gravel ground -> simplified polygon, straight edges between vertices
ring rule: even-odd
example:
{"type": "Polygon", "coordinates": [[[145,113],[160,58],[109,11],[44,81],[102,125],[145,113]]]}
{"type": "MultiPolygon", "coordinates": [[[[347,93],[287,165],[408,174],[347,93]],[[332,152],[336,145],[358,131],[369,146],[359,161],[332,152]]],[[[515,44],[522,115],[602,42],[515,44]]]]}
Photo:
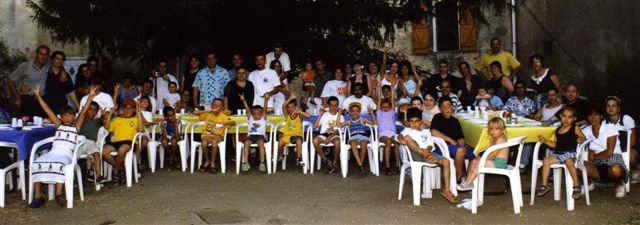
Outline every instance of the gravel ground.
{"type": "MultiPolygon", "coordinates": [[[[113,186],[98,192],[85,185],[85,201],[81,202],[77,194],[74,209],[63,209],[54,204],[48,204],[39,209],[30,209],[20,199],[18,192],[7,193],[7,207],[0,210],[0,224],[207,224],[195,213],[235,210],[245,216],[245,220],[237,224],[626,224],[640,224],[640,185],[632,185],[632,193],[621,199],[613,197],[613,188],[599,188],[591,192],[591,206],[586,205],[584,199],[576,201],[575,211],[567,212],[564,198],[558,202],[554,201],[552,193],[537,199],[534,206],[529,205],[529,195],[524,195],[525,204],[520,215],[513,214],[511,195],[487,196],[477,215],[448,203],[438,195],[439,190],[434,190],[434,199],[422,199],[420,206],[412,206],[410,182],[406,183],[402,200],[397,200],[398,176],[384,176],[376,177],[370,174],[362,177],[350,173],[348,178],[344,179],[338,174],[328,175],[318,171],[313,175],[304,175],[292,165],[288,170],[269,175],[253,170],[246,174],[236,175],[231,167],[226,174],[195,174],[161,170],[153,174],[145,172],[141,181],[130,188],[122,186],[113,186]]],[[[487,190],[497,189],[504,181],[489,177],[487,190]]],[[[523,189],[529,190],[528,176],[523,176],[523,189]]],[[[469,198],[470,193],[462,193],[461,198],[469,198]]]]}

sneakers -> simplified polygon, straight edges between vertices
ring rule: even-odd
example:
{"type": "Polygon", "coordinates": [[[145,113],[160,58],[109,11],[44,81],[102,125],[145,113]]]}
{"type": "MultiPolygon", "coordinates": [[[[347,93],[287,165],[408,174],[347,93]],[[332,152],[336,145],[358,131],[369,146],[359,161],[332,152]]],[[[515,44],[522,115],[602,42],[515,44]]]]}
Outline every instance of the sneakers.
{"type": "Polygon", "coordinates": [[[457,186],[457,190],[460,191],[470,191],[472,190],[474,186],[473,183],[466,183],[465,179],[464,181],[463,179],[457,186]]]}
{"type": "Polygon", "coordinates": [[[596,187],[594,182],[590,182],[592,183],[589,183],[588,188],[589,191],[593,191],[595,188],[596,187]]]}
{"type": "Polygon", "coordinates": [[[96,178],[95,182],[98,184],[102,184],[106,182],[107,182],[106,178],[102,176],[98,176],[100,177],[96,178]]]}
{"type": "Polygon", "coordinates": [[[259,171],[264,172],[266,172],[266,167],[264,162],[261,162],[259,166],[259,171]]]}
{"type": "Polygon", "coordinates": [[[625,188],[624,185],[619,185],[616,187],[615,196],[615,197],[619,198],[623,198],[626,194],[625,188]]]}
{"type": "Polygon", "coordinates": [[[631,181],[629,181],[633,184],[639,183],[640,181],[640,171],[632,171],[631,174],[631,181]]]}
{"type": "Polygon", "coordinates": [[[365,170],[363,166],[358,166],[355,171],[356,173],[357,174],[361,176],[363,176],[365,174],[365,170]]]}
{"type": "Polygon", "coordinates": [[[336,169],[336,167],[332,162],[328,161],[326,161],[327,168],[327,172],[328,174],[332,174],[335,173],[336,169]]]}
{"type": "Polygon", "coordinates": [[[300,157],[296,158],[296,165],[300,167],[303,167],[304,166],[304,162],[303,162],[302,158],[298,158],[300,157]]]}
{"type": "Polygon", "coordinates": [[[243,162],[241,168],[242,172],[246,172],[250,170],[250,166],[247,162],[243,162]]]}

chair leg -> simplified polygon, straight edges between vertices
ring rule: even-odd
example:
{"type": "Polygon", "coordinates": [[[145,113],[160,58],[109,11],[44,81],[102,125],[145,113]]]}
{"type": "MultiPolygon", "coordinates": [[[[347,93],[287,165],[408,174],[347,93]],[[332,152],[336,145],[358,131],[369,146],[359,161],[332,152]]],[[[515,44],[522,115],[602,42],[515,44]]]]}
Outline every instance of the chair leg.
{"type": "Polygon", "coordinates": [[[55,185],[53,184],[49,184],[48,187],[48,198],[49,200],[53,200],[55,196],[54,193],[55,195],[55,185]]]}
{"type": "Polygon", "coordinates": [[[149,141],[147,145],[148,156],[149,166],[152,173],[155,173],[156,168],[157,150],[158,146],[155,141],[149,141]]]}
{"type": "MultiPolygon", "coordinates": [[[[278,160],[277,160],[279,155],[278,153],[278,149],[276,148],[273,152],[271,158],[267,158],[268,162],[269,160],[271,164],[271,166],[273,169],[272,173],[276,173],[277,170],[278,160]]],[[[286,164],[283,161],[283,165],[286,164]]],[[[286,147],[283,148],[286,150],[286,147]]],[[[284,170],[284,166],[283,166],[283,170],[284,170]]]]}
{"type": "Polygon", "coordinates": [[[132,164],[131,164],[133,168],[133,172],[134,178],[133,176],[135,183],[137,183],[139,182],[138,179],[139,172],[138,171],[137,162],[136,164],[137,160],[137,156],[134,154],[132,154],[132,164]]]}
{"type": "Polygon", "coordinates": [[[78,167],[77,167],[75,172],[76,172],[77,179],[78,183],[78,189],[81,201],[84,201],[84,196],[83,189],[84,191],[83,184],[81,169],[78,167]]]}
{"type": "Polygon", "coordinates": [[[0,169],[0,208],[4,208],[5,206],[5,186],[6,174],[4,170],[0,169]]]}
{"type": "Polygon", "coordinates": [[[556,201],[560,201],[561,197],[561,192],[562,174],[562,170],[561,172],[559,168],[554,168],[553,171],[554,179],[553,184],[554,182],[554,200],[556,201]]]}
{"type": "Polygon", "coordinates": [[[165,151],[163,147],[159,146],[158,151],[159,164],[159,168],[164,168],[165,156],[165,151]]]}
{"type": "Polygon", "coordinates": [[[420,204],[420,188],[421,182],[422,176],[421,178],[422,169],[419,167],[415,166],[411,166],[412,181],[413,197],[413,204],[417,206],[421,205],[420,204]]]}
{"type": "Polygon", "coordinates": [[[515,214],[519,214],[520,212],[520,197],[517,195],[522,193],[518,193],[519,189],[518,191],[517,183],[515,182],[520,182],[513,178],[515,177],[509,177],[510,184],[512,195],[512,200],[515,214]]]}
{"type": "Polygon", "coordinates": [[[401,200],[402,196],[403,189],[405,177],[405,172],[408,166],[408,164],[404,164],[401,166],[400,173],[400,178],[398,192],[398,200],[401,200]]]}
{"type": "Polygon", "coordinates": [[[472,214],[477,214],[477,210],[479,198],[478,194],[479,192],[479,183],[481,179],[481,176],[483,176],[483,174],[480,174],[473,182],[474,187],[472,190],[472,214]]]}
{"type": "MultiPolygon", "coordinates": [[[[73,208],[73,182],[73,169],[66,169],[65,179],[66,177],[65,183],[64,185],[67,203],[67,208],[73,208]]],[[[55,185],[50,185],[50,187],[52,187],[55,185]]],[[[81,181],[80,181],[78,182],[83,182],[81,181]]],[[[51,188],[50,189],[51,192],[51,188]]]]}
{"type": "Polygon", "coordinates": [[[22,199],[25,200],[26,200],[26,176],[25,172],[24,161],[20,161],[19,164],[18,168],[18,172],[20,177],[20,181],[19,179],[21,189],[22,199]]]}
{"type": "Polygon", "coordinates": [[[221,142],[219,143],[218,144],[219,155],[220,161],[220,170],[222,174],[225,174],[226,172],[226,142],[221,142]]]}
{"type": "Polygon", "coordinates": [[[239,175],[240,171],[241,161],[242,155],[243,143],[236,143],[236,152],[235,156],[236,166],[236,174],[239,175]]]}
{"type": "Polygon", "coordinates": [[[132,183],[132,172],[133,156],[133,151],[129,151],[125,156],[125,161],[124,165],[125,169],[125,174],[127,187],[131,187],[132,183]]]}
{"type": "Polygon", "coordinates": [[[433,173],[431,171],[435,169],[436,168],[427,167],[423,167],[422,171],[423,175],[422,176],[422,180],[423,184],[422,185],[422,191],[421,198],[432,198],[432,185],[431,185],[433,173]]]}
{"type": "Polygon", "coordinates": [[[346,178],[348,173],[348,168],[349,154],[350,152],[348,148],[341,148],[340,151],[340,157],[341,171],[343,178],[346,178]]]}
{"type": "Polygon", "coordinates": [[[585,194],[585,198],[587,206],[588,205],[590,205],[590,201],[588,185],[588,176],[585,168],[582,168],[583,183],[583,187],[585,194]]]}
{"type": "Polygon", "coordinates": [[[180,158],[182,172],[185,172],[187,167],[187,151],[186,153],[187,146],[186,146],[187,144],[185,140],[182,140],[178,142],[180,158]]]}
{"type": "MultiPolygon", "coordinates": [[[[265,158],[267,169],[267,174],[271,174],[272,170],[272,164],[267,161],[272,158],[272,156],[271,158],[272,152],[271,143],[265,143],[265,147],[264,145],[265,151],[265,158]]],[[[274,167],[273,169],[275,169],[274,167]]]]}
{"type": "MultiPolygon", "coordinates": [[[[536,191],[535,193],[535,190],[537,182],[538,169],[539,169],[536,163],[534,162],[531,169],[532,170],[530,188],[530,205],[534,205],[536,191]]],[[[537,159],[532,159],[535,160],[537,159]]]]}
{"type": "Polygon", "coordinates": [[[307,147],[307,143],[303,143],[302,152],[302,160],[304,164],[303,169],[303,174],[307,174],[307,173],[309,169],[309,158],[308,160],[309,154],[309,148],[307,147]]]}
{"type": "Polygon", "coordinates": [[[573,211],[574,209],[575,201],[572,196],[573,188],[574,185],[571,177],[568,171],[568,169],[564,169],[565,175],[565,187],[567,206],[567,210],[569,211],[573,211]]]}
{"type": "Polygon", "coordinates": [[[197,145],[196,145],[192,143],[192,146],[190,146],[190,171],[192,175],[194,173],[195,163],[195,156],[197,145]]]}

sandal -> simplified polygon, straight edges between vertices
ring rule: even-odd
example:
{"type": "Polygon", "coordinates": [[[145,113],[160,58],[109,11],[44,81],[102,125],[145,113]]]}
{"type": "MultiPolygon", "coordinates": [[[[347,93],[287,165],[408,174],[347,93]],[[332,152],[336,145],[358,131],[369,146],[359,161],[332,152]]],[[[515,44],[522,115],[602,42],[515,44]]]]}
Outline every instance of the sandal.
{"type": "Polygon", "coordinates": [[[572,196],[574,200],[579,200],[582,196],[581,190],[581,186],[573,186],[573,192],[572,196]]]}
{"type": "Polygon", "coordinates": [[[397,166],[393,168],[392,171],[392,175],[398,175],[400,172],[400,167],[397,166]]]}
{"type": "Polygon", "coordinates": [[[391,174],[391,169],[389,167],[385,167],[387,168],[384,168],[385,175],[391,175],[392,173],[391,174]]]}
{"type": "Polygon", "coordinates": [[[450,203],[454,204],[458,203],[458,200],[451,192],[447,191],[443,191],[439,194],[444,198],[450,203]]]}
{"type": "Polygon", "coordinates": [[[210,167],[209,173],[213,174],[217,173],[217,168],[215,166],[211,166],[213,167],[210,167]]]}
{"type": "Polygon", "coordinates": [[[550,185],[545,185],[543,186],[539,186],[536,192],[536,196],[539,197],[541,197],[545,195],[549,192],[551,191],[551,189],[550,185]]]}
{"type": "Polygon", "coordinates": [[[204,173],[210,171],[210,169],[211,169],[209,165],[204,165],[204,164],[200,166],[199,171],[200,173],[204,173]]]}

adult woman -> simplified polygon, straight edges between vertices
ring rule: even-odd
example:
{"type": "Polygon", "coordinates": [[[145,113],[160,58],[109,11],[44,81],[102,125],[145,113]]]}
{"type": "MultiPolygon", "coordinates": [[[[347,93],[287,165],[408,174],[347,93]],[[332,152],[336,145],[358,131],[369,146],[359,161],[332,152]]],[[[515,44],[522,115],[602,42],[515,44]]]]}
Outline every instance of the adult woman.
{"type": "Polygon", "coordinates": [[[241,100],[239,95],[243,94],[246,101],[249,102],[253,102],[254,96],[254,88],[253,83],[247,80],[248,73],[246,69],[242,67],[236,69],[236,80],[231,81],[225,86],[224,93],[224,108],[229,111],[233,114],[237,114],[237,109],[244,109],[243,101],[241,100]]]}
{"type": "Polygon", "coordinates": [[[421,97],[420,91],[418,87],[420,87],[423,81],[409,68],[411,64],[402,63],[400,71],[401,71],[401,75],[399,81],[400,96],[403,97],[407,97],[410,99],[417,96],[421,97]]]}
{"type": "Polygon", "coordinates": [[[550,89],[547,93],[547,98],[549,99],[548,103],[541,108],[535,113],[533,117],[535,120],[542,121],[546,125],[551,125],[556,122],[559,121],[556,115],[557,113],[563,106],[558,100],[558,92],[554,89],[550,89]]]}
{"type": "Polygon", "coordinates": [[[66,56],[62,51],[55,51],[50,55],[51,66],[48,72],[46,82],[46,91],[44,97],[45,100],[49,105],[52,111],[58,114],[62,108],[68,105],[67,100],[67,96],[70,98],[76,109],[79,107],[79,103],[76,97],[74,85],[69,75],[65,70],[63,66],[66,56]]]}
{"type": "Polygon", "coordinates": [[[627,146],[630,146],[630,168],[632,171],[631,177],[633,182],[637,182],[640,178],[640,174],[637,170],[633,170],[637,165],[637,153],[636,149],[637,137],[636,128],[634,119],[627,115],[621,113],[621,100],[616,96],[610,96],[605,99],[606,107],[606,113],[605,124],[613,124],[618,130],[620,135],[619,138],[622,150],[626,150],[627,146]],[[629,143],[627,143],[628,130],[631,134],[629,143]],[[627,131],[620,131],[625,130],[627,131]]]}
{"type": "Polygon", "coordinates": [[[326,107],[327,106],[327,99],[332,96],[334,96],[338,98],[340,105],[344,99],[346,95],[346,89],[347,85],[344,79],[343,72],[341,68],[336,68],[334,75],[334,80],[330,80],[325,84],[321,95],[322,101],[322,105],[326,107]]]}
{"type": "Polygon", "coordinates": [[[392,62],[390,66],[390,70],[388,74],[387,72],[381,79],[381,82],[382,86],[387,85],[391,85],[395,83],[396,84],[392,86],[392,91],[397,91],[397,84],[396,80],[398,79],[398,75],[399,64],[396,62],[392,62]]]}
{"type": "Polygon", "coordinates": [[[78,99],[88,94],[90,90],[90,88],[89,88],[91,80],[93,76],[92,72],[87,64],[83,64],[78,67],[78,71],[76,72],[75,83],[76,92],[75,92],[77,100],[78,99]]]}
{"type": "Polygon", "coordinates": [[[278,76],[283,87],[281,88],[279,92],[270,97],[270,101],[269,105],[271,105],[275,112],[275,110],[280,111],[279,109],[281,109],[286,99],[286,96],[290,96],[288,81],[287,77],[288,73],[284,71],[282,63],[278,60],[273,60],[270,64],[270,68],[274,70],[278,76]]]}
{"type": "Polygon", "coordinates": [[[349,78],[348,83],[349,81],[348,90],[348,95],[353,95],[352,90],[353,92],[356,83],[363,83],[363,91],[364,95],[368,95],[370,89],[371,90],[372,89],[372,85],[371,80],[369,80],[367,75],[363,73],[362,69],[362,65],[359,63],[355,63],[353,67],[353,70],[354,74],[350,77],[349,78]]]}
{"type": "Polygon", "coordinates": [[[497,61],[493,61],[490,65],[490,70],[492,77],[490,83],[495,89],[493,94],[501,98],[503,102],[506,102],[513,93],[514,89],[513,85],[510,79],[503,74],[502,67],[501,63],[497,61]]]}
{"type": "Polygon", "coordinates": [[[475,101],[478,94],[478,90],[482,87],[482,82],[481,78],[477,75],[471,73],[470,65],[464,61],[458,64],[459,70],[463,77],[460,87],[461,88],[458,92],[458,96],[460,100],[463,107],[472,106],[475,101]]]}
{"type": "Polygon", "coordinates": [[[381,88],[381,86],[379,87],[376,85],[381,76],[379,71],[378,64],[374,62],[370,62],[367,69],[368,72],[367,75],[369,79],[369,83],[370,87],[369,88],[369,92],[367,95],[371,97],[378,93],[377,88],[381,88]]]}
{"type": "Polygon", "coordinates": [[[431,121],[436,114],[440,113],[440,110],[437,103],[435,97],[431,95],[433,94],[427,93],[424,96],[424,107],[426,111],[429,115],[429,121],[431,121]]]}
{"type": "Polygon", "coordinates": [[[535,53],[530,58],[530,63],[535,72],[531,78],[533,86],[536,92],[536,96],[534,100],[536,101],[537,105],[543,105],[547,103],[546,94],[548,90],[553,89],[557,90],[559,92],[561,88],[560,82],[558,76],[548,68],[545,67],[544,63],[544,59],[542,55],[535,53]]]}
{"type": "Polygon", "coordinates": [[[181,94],[184,90],[188,90],[191,91],[193,83],[199,70],[200,70],[200,58],[196,55],[191,55],[189,58],[189,62],[188,69],[184,72],[180,82],[181,94]]]}
{"type": "Polygon", "coordinates": [[[604,116],[601,107],[595,106],[588,111],[588,120],[590,124],[582,130],[586,138],[592,140],[589,147],[588,161],[584,162],[589,177],[598,182],[610,183],[612,182],[618,185],[616,189],[615,196],[620,198],[625,196],[625,192],[623,183],[628,177],[627,169],[625,166],[620,145],[618,138],[618,132],[614,124],[607,124],[604,120],[604,116]]]}

